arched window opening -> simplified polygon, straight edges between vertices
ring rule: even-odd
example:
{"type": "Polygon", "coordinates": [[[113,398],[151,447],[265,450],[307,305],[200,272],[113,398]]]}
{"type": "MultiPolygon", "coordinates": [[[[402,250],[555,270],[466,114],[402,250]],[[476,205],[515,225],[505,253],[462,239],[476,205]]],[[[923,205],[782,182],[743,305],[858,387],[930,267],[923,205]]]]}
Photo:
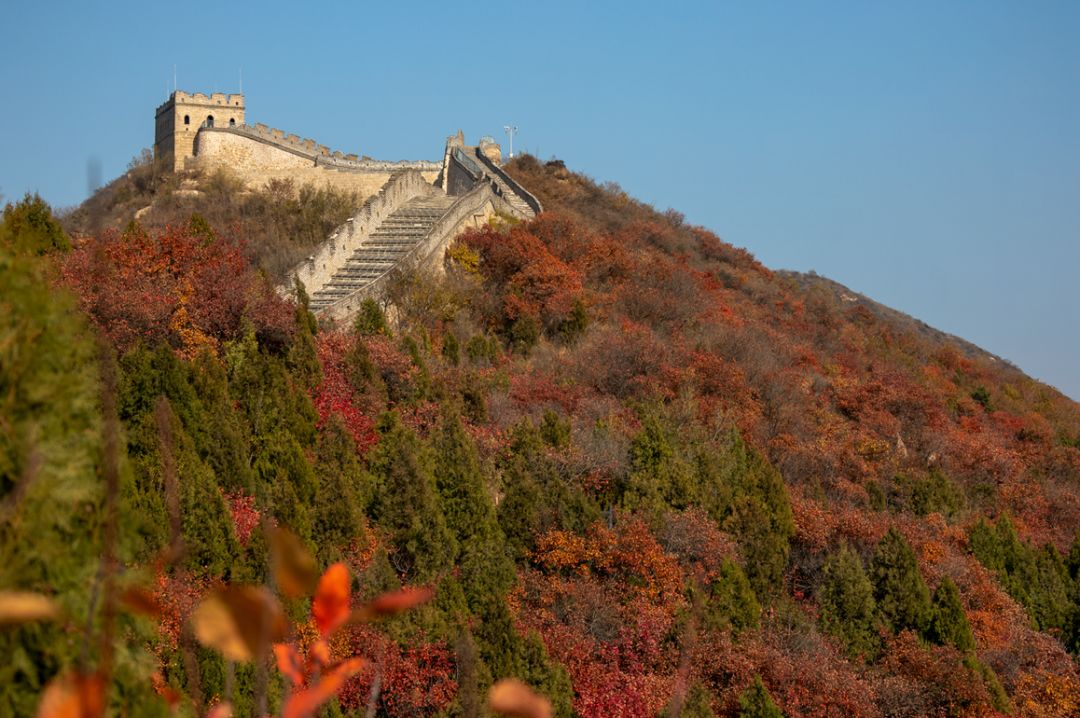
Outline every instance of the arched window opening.
{"type": "Polygon", "coordinates": [[[235,127],[236,126],[236,122],[234,118],[230,118],[229,122],[229,126],[231,127],[235,127]]]}
{"type": "Polygon", "coordinates": [[[184,115],[184,121],[183,119],[184,125],[189,125],[190,123],[190,116],[188,115],[184,115]]]}
{"type": "Polygon", "coordinates": [[[209,115],[206,120],[205,126],[209,127],[214,127],[214,117],[211,115],[209,115]]]}

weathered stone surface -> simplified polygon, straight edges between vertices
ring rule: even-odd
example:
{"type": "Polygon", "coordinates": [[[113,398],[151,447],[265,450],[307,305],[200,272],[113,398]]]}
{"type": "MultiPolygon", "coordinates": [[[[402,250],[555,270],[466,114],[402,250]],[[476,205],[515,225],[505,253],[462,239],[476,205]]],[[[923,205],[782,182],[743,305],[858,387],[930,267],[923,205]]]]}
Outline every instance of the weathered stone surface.
{"type": "MultiPolygon", "coordinates": [[[[278,289],[285,295],[294,276],[308,289],[313,310],[330,319],[349,319],[365,297],[381,295],[395,270],[442,271],[445,248],[464,228],[480,226],[497,212],[529,219],[541,210],[539,202],[501,169],[501,147],[488,137],[477,146],[466,146],[463,132],[448,138],[442,162],[387,162],[345,153],[262,124],[245,125],[244,96],[176,92],[156,111],[155,158],[173,171],[192,170],[205,174],[227,172],[248,188],[262,187],[272,180],[289,180],[297,189],[308,184],[356,193],[362,203],[354,214],[290,274],[289,285],[278,289]]],[[[198,194],[189,175],[178,193],[198,194]]]]}

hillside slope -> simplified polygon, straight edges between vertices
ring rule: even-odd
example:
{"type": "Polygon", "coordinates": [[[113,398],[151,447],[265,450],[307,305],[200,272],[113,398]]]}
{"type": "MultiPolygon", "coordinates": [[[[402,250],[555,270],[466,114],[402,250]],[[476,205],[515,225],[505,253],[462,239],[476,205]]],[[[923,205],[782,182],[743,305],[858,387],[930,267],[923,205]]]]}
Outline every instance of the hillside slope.
{"type": "MultiPolygon", "coordinates": [[[[226,221],[76,236],[73,248],[25,253],[29,240],[2,239],[3,251],[39,268],[22,282],[65,286],[117,355],[116,414],[123,428],[120,541],[125,580],[149,585],[163,603],[152,639],[146,627],[104,636],[133,656],[112,678],[114,704],[156,681],[201,710],[223,697],[245,716],[261,703],[279,711],[289,667],[267,680],[259,662],[232,667],[184,630],[195,606],[221,583],[273,583],[262,520],[290,528],[321,568],[340,562],[361,600],[402,585],[434,589],[433,602],[379,626],[348,624],[326,646],[336,660],[359,652],[372,662],[341,688],[336,709],[347,715],[482,715],[482,693],[499,677],[516,676],[550,698],[558,716],[787,716],[1072,715],[1080,705],[1080,405],[986,353],[861,297],[852,303],[828,280],[772,271],[709,232],[551,163],[522,156],[507,171],[541,200],[546,211],[527,223],[502,222],[464,234],[448,252],[444,277],[398,276],[382,305],[370,302],[354,326],[317,326],[300,294],[296,308],[275,296],[251,259],[265,253],[226,221]]],[[[75,651],[21,627],[4,635],[5,648],[37,652],[17,665],[22,679],[0,694],[0,707],[29,705],[36,689],[75,661],[75,651]]],[[[7,504],[37,443],[31,426],[6,439],[0,498],[7,504]]],[[[306,620],[306,598],[284,601],[305,651],[326,623],[306,620]]],[[[0,347],[30,346],[45,318],[10,326],[0,347]]],[[[80,597],[80,586],[39,577],[30,589],[80,597]]],[[[6,217],[1,238],[22,232],[15,208],[6,217]]],[[[33,417],[17,390],[5,411],[33,417]]],[[[64,442],[40,446],[53,463],[63,460],[64,442]]],[[[61,550],[57,542],[40,541],[42,562],[61,550]]],[[[62,427],[65,406],[41,414],[62,427]]],[[[9,533],[0,533],[0,549],[16,551],[9,533]]],[[[205,193],[183,200],[194,212],[205,193]]],[[[96,544],[77,548],[91,561],[96,544]]]]}

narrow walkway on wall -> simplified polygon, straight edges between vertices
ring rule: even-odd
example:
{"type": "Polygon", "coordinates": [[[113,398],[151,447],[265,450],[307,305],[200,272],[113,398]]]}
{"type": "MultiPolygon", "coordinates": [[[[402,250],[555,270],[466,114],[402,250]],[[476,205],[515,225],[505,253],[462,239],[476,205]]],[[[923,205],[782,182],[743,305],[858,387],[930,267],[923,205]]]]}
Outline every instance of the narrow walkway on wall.
{"type": "Polygon", "coordinates": [[[329,282],[311,295],[310,309],[316,312],[363,288],[389,271],[427,236],[435,224],[458,198],[437,194],[413,198],[388,216],[354,252],[344,265],[333,274],[329,282]]]}

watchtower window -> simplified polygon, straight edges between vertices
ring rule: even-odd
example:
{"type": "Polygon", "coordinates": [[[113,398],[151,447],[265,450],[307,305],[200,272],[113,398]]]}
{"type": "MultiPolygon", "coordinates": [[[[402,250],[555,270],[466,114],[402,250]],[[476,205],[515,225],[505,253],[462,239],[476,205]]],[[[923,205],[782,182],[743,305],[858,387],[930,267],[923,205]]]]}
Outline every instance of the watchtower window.
{"type": "Polygon", "coordinates": [[[184,125],[189,125],[190,123],[190,116],[188,115],[184,115],[184,121],[183,119],[184,125]]]}
{"type": "Polygon", "coordinates": [[[229,122],[229,126],[231,127],[235,127],[236,123],[235,119],[234,118],[230,118],[229,122]]]}
{"type": "Polygon", "coordinates": [[[207,127],[214,127],[214,117],[211,115],[209,115],[206,120],[206,123],[205,123],[207,127]]]}

